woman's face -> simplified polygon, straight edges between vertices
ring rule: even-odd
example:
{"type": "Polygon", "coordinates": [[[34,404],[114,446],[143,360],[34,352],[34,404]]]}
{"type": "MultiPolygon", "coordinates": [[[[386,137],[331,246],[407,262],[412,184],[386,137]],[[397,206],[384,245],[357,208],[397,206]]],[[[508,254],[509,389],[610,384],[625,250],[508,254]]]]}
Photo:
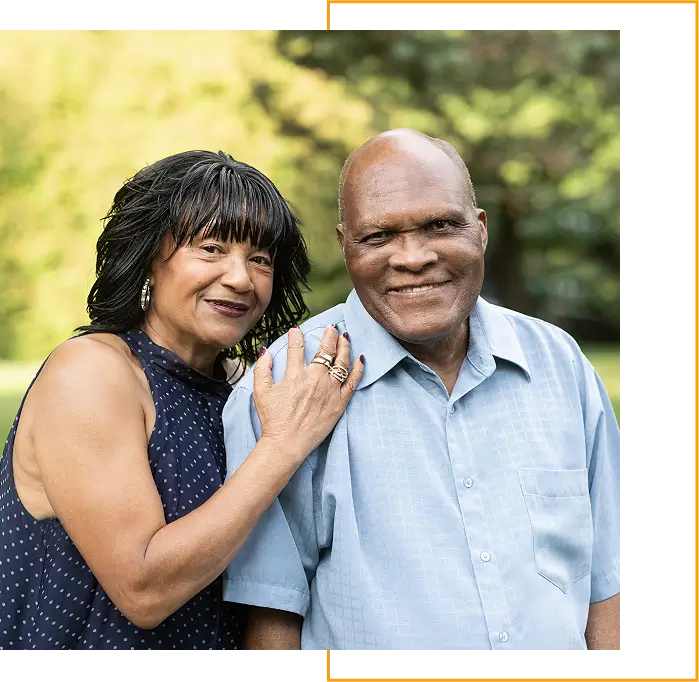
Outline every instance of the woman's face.
{"type": "Polygon", "coordinates": [[[269,253],[246,242],[227,242],[199,235],[189,244],[185,243],[166,261],[173,248],[172,242],[166,243],[151,271],[151,300],[146,316],[146,327],[155,331],[175,352],[180,351],[191,364],[197,366],[199,358],[211,356],[240,342],[262,316],[270,302],[273,285],[273,266],[269,253]]]}

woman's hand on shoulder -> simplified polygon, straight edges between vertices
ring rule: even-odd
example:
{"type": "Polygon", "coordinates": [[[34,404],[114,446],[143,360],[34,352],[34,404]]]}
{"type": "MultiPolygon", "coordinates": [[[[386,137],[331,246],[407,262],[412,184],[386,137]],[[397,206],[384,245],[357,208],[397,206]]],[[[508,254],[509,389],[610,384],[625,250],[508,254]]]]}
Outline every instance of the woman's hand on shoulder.
{"type": "Polygon", "coordinates": [[[254,401],[262,426],[262,440],[275,443],[281,452],[288,453],[300,462],[327,437],[344,411],[362,376],[364,366],[361,358],[357,359],[350,369],[350,342],[348,336],[339,334],[335,327],[329,325],[325,328],[318,352],[334,358],[334,365],[342,367],[349,373],[344,383],[329,374],[329,368],[321,364],[312,362],[307,366],[304,357],[305,340],[302,331],[298,328],[291,329],[288,334],[287,363],[284,377],[275,384],[272,377],[272,356],[266,351],[258,360],[254,369],[254,401]]]}

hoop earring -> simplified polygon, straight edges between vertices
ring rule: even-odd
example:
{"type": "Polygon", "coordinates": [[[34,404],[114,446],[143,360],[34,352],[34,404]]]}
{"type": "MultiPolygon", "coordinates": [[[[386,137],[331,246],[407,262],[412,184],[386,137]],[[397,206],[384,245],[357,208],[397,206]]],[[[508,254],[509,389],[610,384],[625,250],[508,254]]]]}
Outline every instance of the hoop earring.
{"type": "Polygon", "coordinates": [[[151,294],[150,279],[146,278],[145,282],[141,290],[140,301],[140,306],[143,311],[147,310],[149,306],[151,298],[151,294]]]}

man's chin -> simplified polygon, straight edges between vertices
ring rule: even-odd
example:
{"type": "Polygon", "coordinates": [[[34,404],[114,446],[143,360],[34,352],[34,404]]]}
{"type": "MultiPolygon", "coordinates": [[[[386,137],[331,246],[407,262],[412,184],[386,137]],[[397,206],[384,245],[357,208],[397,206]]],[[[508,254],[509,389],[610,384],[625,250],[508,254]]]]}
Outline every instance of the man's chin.
{"type": "Polygon", "coordinates": [[[457,335],[463,327],[464,320],[455,318],[453,306],[436,304],[426,315],[426,310],[399,310],[387,306],[374,309],[369,306],[365,306],[367,310],[374,320],[399,341],[405,344],[428,344],[436,342],[450,336],[457,335]]]}
{"type": "Polygon", "coordinates": [[[433,325],[422,325],[418,327],[399,325],[387,329],[399,342],[412,345],[427,345],[438,341],[458,333],[458,325],[453,325],[445,326],[442,320],[441,324],[436,323],[433,325]]]}

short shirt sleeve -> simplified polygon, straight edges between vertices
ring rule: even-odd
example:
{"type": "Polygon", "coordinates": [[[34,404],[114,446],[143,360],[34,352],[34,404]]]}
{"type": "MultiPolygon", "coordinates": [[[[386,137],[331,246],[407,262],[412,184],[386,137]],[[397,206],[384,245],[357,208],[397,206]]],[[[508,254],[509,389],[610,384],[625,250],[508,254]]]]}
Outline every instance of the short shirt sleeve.
{"type": "MultiPolygon", "coordinates": [[[[309,584],[315,572],[318,556],[313,508],[312,468],[306,460],[270,507],[266,510],[224,573],[224,599],[228,601],[289,611],[305,617],[310,601],[309,584]]],[[[228,476],[237,470],[255,446],[262,430],[254,405],[251,389],[243,385],[235,389],[224,408],[223,416],[228,476]]]]}
{"type": "Polygon", "coordinates": [[[602,601],[620,592],[620,434],[613,407],[600,378],[591,366],[586,361],[585,394],[585,423],[588,473],[594,537],[591,576],[591,602],[602,601]]]}

